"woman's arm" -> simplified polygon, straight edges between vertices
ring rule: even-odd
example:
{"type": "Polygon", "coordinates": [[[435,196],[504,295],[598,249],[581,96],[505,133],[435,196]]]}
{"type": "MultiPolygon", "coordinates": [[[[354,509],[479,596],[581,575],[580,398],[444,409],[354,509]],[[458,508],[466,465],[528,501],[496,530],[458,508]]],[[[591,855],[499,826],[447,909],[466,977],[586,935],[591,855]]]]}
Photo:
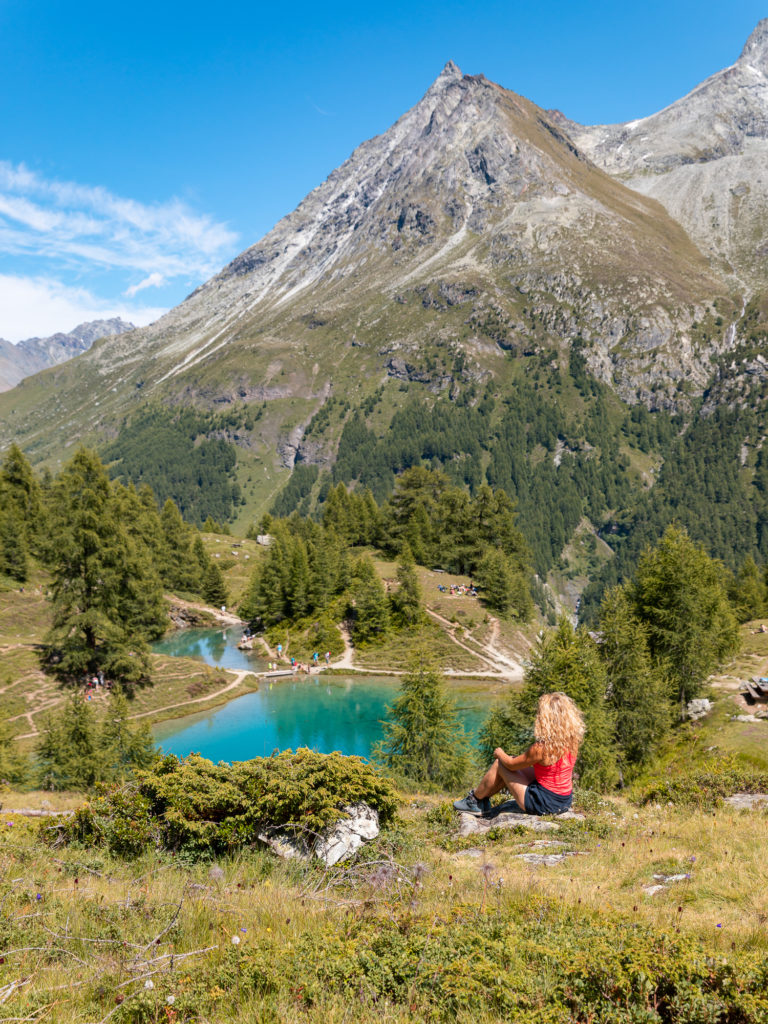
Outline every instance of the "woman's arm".
{"type": "Polygon", "coordinates": [[[540,756],[541,752],[538,744],[533,744],[525,753],[514,756],[509,755],[501,748],[497,748],[494,752],[494,758],[498,760],[504,767],[510,770],[515,770],[520,768],[532,766],[540,761],[540,756]]]}

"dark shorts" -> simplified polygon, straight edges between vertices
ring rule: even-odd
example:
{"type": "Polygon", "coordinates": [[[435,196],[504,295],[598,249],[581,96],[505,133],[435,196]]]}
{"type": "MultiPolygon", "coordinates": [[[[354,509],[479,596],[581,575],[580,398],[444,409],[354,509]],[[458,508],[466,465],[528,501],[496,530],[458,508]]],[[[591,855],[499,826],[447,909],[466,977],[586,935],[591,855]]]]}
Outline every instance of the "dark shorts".
{"type": "Polygon", "coordinates": [[[572,793],[564,795],[555,793],[547,789],[534,780],[527,786],[525,794],[525,813],[536,815],[557,814],[567,811],[572,806],[572,793]]]}

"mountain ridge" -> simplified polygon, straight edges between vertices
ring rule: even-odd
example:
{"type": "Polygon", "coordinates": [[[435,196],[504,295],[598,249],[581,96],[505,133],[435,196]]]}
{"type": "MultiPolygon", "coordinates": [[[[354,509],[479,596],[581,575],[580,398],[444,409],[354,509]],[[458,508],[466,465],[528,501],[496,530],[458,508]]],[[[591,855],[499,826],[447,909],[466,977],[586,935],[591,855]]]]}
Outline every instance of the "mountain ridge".
{"type": "Polygon", "coordinates": [[[573,122],[557,111],[552,116],[591,160],[636,191],[659,200],[719,268],[738,284],[746,297],[765,290],[768,279],[768,247],[764,244],[768,228],[768,176],[765,172],[768,155],[768,17],[757,23],[735,63],[709,76],[685,96],[652,115],[621,124],[586,126],[573,122]]]}
{"type": "Polygon", "coordinates": [[[84,352],[99,338],[118,335],[135,329],[135,325],[116,317],[81,323],[68,332],[59,332],[44,338],[36,337],[25,339],[15,344],[0,338],[0,392],[11,389],[24,378],[41,370],[68,360],[84,352]]]}
{"type": "MultiPolygon", "coordinates": [[[[702,95],[735,97],[746,70],[716,75],[658,121],[647,119],[663,141],[683,147],[671,165],[660,158],[658,173],[614,173],[599,154],[607,128],[584,129],[479,75],[466,75],[450,60],[420,100],[382,134],[364,142],[273,229],[151,326],[97,343],[83,356],[24,381],[11,396],[0,396],[0,438],[19,440],[34,460],[55,465],[77,442],[106,443],[120,473],[121,437],[148,422],[164,423],[191,406],[198,425],[184,443],[213,437],[233,446],[242,501],[238,529],[273,507],[293,470],[291,501],[317,512],[331,484],[371,486],[383,501],[397,472],[421,461],[471,489],[485,482],[505,490],[528,518],[527,535],[542,575],[579,563],[580,582],[560,581],[575,597],[601,558],[610,559],[627,532],[662,528],[672,508],[700,509],[703,472],[694,441],[701,436],[723,459],[740,445],[744,462],[728,486],[751,506],[749,523],[734,537],[730,498],[718,504],[719,557],[765,553],[752,481],[761,471],[765,408],[768,301],[762,301],[760,265],[752,266],[753,284],[715,237],[701,240],[696,221],[672,217],[670,197],[633,187],[635,181],[675,183],[676,177],[743,158],[738,152],[687,163],[702,95]],[[726,446],[715,432],[735,429],[731,419],[718,413],[750,402],[755,416],[726,446]],[[666,459],[686,485],[675,488],[664,479],[666,459]],[[643,503],[646,492],[663,495],[652,508],[643,503]],[[694,432],[706,416],[714,430],[694,432]]],[[[748,97],[750,116],[759,129],[764,93],[760,84],[748,97]]],[[[747,231],[741,206],[729,211],[739,231],[747,231]]],[[[764,145],[744,129],[734,145],[764,145]]],[[[762,27],[748,53],[762,52],[762,27]]]]}

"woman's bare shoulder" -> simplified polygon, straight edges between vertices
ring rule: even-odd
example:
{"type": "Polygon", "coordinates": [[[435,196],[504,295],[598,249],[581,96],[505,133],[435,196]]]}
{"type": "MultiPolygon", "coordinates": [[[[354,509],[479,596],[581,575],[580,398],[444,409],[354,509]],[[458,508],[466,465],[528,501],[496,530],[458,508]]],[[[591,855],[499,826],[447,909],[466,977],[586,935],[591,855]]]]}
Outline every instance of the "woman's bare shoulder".
{"type": "Polygon", "coordinates": [[[529,748],[527,752],[528,757],[532,758],[535,762],[546,766],[555,763],[556,757],[554,760],[549,756],[544,744],[536,741],[529,748]]]}

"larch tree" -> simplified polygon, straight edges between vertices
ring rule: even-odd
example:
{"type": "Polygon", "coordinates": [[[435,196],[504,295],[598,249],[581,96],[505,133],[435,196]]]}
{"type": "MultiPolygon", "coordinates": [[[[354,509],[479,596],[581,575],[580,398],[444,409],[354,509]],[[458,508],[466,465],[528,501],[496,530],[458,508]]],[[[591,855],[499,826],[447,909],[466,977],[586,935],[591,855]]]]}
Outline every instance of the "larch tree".
{"type": "Polygon", "coordinates": [[[472,763],[470,746],[455,705],[448,695],[442,675],[423,653],[415,655],[408,672],[403,678],[400,690],[383,723],[384,738],[373,750],[373,757],[395,774],[420,785],[454,789],[464,784],[472,763]]]}
{"type": "Polygon", "coordinates": [[[405,541],[401,549],[397,573],[398,588],[392,596],[391,601],[393,619],[400,628],[412,629],[418,627],[424,620],[423,594],[416,570],[416,564],[410,547],[405,541]]]}
{"type": "Polygon", "coordinates": [[[52,524],[55,541],[50,554],[52,615],[52,626],[46,638],[45,664],[65,683],[76,684],[101,671],[105,677],[128,687],[150,683],[147,641],[161,634],[167,621],[162,590],[147,550],[131,537],[120,517],[120,503],[116,501],[105,469],[95,453],[81,447],[63,469],[52,490],[52,524]]]}
{"type": "Polygon", "coordinates": [[[656,548],[647,548],[640,559],[631,593],[637,616],[647,625],[649,647],[654,658],[666,664],[682,710],[687,702],[698,695],[705,680],[738,645],[738,626],[727,595],[727,573],[721,563],[709,557],[702,546],[695,544],[684,529],[670,525],[656,548]]]}

